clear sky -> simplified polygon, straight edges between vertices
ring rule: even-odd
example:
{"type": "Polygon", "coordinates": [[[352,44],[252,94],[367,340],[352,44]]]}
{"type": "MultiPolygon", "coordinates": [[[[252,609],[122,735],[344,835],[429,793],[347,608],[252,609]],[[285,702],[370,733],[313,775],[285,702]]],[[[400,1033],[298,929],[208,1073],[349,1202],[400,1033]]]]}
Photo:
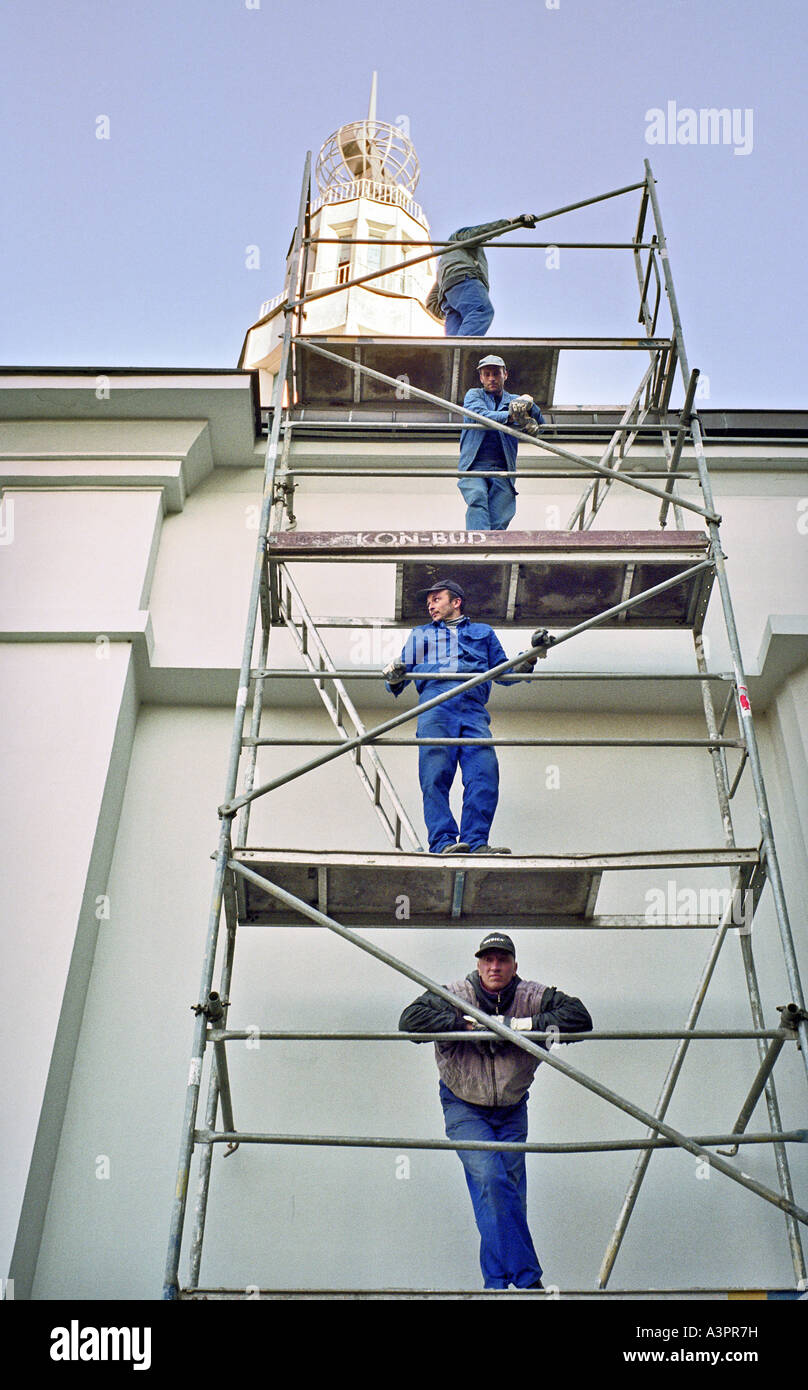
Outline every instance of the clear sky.
{"type": "MultiPolygon", "coordinates": [[[[805,242],[806,17],[799,0],[517,0],[499,6],[479,0],[410,0],[406,5],[320,0],[5,0],[0,21],[4,49],[1,362],[8,365],[233,366],[262,300],[281,290],[284,258],[296,215],[304,157],[343,122],[365,117],[372,69],[379,70],[379,119],[407,117],[423,170],[417,196],[437,237],[460,225],[554,207],[637,181],[649,157],[658,185],[691,364],[708,374],[711,407],[804,407],[805,242]],[[681,143],[688,116],[712,107],[736,112],[736,133],[728,143],[681,143]],[[676,103],[664,143],[649,143],[651,109],[668,111],[676,103]],[[260,268],[247,268],[251,246],[259,247],[260,268]]],[[[563,252],[557,269],[548,269],[542,252],[492,252],[493,336],[634,334],[636,281],[629,252],[563,252]]],[[[634,232],[638,194],[546,224],[540,239],[628,239],[634,232]]]]}

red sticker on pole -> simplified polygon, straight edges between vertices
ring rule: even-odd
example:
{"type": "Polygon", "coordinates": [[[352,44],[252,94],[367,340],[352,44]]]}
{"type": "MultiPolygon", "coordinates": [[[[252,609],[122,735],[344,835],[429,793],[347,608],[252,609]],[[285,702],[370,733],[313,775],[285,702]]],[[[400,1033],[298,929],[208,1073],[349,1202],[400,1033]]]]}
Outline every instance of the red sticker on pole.
{"type": "Polygon", "coordinates": [[[751,706],[748,695],[748,688],[744,685],[737,686],[740,708],[744,717],[751,717],[751,706]]]}

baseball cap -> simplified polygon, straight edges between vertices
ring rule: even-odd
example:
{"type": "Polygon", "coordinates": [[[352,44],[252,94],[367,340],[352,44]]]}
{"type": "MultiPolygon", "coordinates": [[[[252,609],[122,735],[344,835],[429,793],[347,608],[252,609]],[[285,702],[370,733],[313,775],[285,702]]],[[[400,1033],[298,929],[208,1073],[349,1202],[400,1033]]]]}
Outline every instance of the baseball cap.
{"type": "Polygon", "coordinates": [[[492,950],[500,950],[516,956],[514,944],[509,936],[498,932],[494,932],[486,936],[480,944],[479,950],[475,953],[475,957],[481,956],[484,952],[492,950]]]}
{"type": "Polygon", "coordinates": [[[430,593],[440,590],[445,590],[465,600],[465,593],[461,586],[452,580],[440,578],[436,580],[427,588],[418,591],[417,597],[421,598],[425,597],[430,593]]]}
{"type": "Polygon", "coordinates": [[[506,365],[504,361],[500,356],[489,354],[481,359],[477,364],[478,371],[485,366],[496,366],[506,370],[506,365]]]}

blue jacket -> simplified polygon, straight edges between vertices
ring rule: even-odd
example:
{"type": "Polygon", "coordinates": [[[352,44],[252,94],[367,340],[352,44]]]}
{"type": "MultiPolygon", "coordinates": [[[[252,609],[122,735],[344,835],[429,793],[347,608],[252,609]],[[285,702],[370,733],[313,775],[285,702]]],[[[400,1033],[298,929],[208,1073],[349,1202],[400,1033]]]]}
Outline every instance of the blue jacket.
{"type": "MultiPolygon", "coordinates": [[[[488,670],[508,659],[494,630],[485,623],[473,623],[465,616],[456,627],[447,626],[443,621],[427,623],[412,630],[402,650],[401,659],[407,669],[416,675],[415,684],[420,704],[442,693],[453,684],[459,684],[476,672],[488,670]],[[459,672],[457,682],[419,681],[416,674],[420,672],[459,672]]],[[[457,698],[457,706],[468,709],[485,707],[490,694],[492,682],[484,682],[457,698]]],[[[397,697],[409,682],[405,680],[395,687],[386,681],[386,688],[397,697]]],[[[506,675],[498,679],[497,683],[514,684],[513,680],[506,675]]]]}
{"type": "MultiPolygon", "coordinates": [[[[463,405],[486,417],[504,424],[508,424],[508,408],[510,401],[517,399],[517,394],[504,390],[497,408],[495,397],[479,387],[470,389],[465,396],[463,405]]],[[[461,433],[460,448],[459,471],[467,471],[472,468],[483,439],[484,431],[480,429],[465,428],[461,433]]],[[[512,473],[515,469],[518,447],[518,440],[512,436],[501,433],[499,436],[504,450],[508,471],[512,473]]],[[[535,403],[530,412],[538,424],[544,424],[544,418],[535,403]]]]}

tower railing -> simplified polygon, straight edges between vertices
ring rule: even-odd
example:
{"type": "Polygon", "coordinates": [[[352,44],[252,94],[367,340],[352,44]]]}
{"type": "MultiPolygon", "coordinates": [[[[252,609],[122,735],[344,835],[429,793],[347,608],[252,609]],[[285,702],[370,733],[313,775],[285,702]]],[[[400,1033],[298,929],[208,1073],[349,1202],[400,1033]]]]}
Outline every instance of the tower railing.
{"type": "Polygon", "coordinates": [[[324,207],[361,198],[369,199],[375,202],[399,207],[417,221],[424,222],[424,214],[420,205],[400,186],[387,182],[364,178],[348,183],[341,183],[326,190],[311,206],[312,216],[324,207]]]}

